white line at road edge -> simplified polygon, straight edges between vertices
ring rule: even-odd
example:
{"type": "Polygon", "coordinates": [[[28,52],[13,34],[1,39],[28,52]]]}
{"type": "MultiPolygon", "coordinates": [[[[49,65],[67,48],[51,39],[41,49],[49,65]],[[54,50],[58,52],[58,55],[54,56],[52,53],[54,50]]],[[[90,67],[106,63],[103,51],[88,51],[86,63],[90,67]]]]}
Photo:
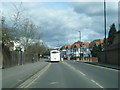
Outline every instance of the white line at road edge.
{"type": "MultiPolygon", "coordinates": [[[[70,68],[78,72],[84,76],[86,76],[87,79],[90,79],[85,75],[87,74],[85,74],[79,70],[76,69],[76,68],[65,62],[63,63],[65,64],[70,68]]],[[[100,84],[95,81],[91,79],[91,81],[101,88],[105,88],[104,87],[100,85],[100,84]]]]}
{"type": "Polygon", "coordinates": [[[41,71],[38,72],[27,80],[17,87],[18,88],[27,88],[31,85],[42,75],[43,75],[46,70],[50,67],[51,63],[48,64],[48,65],[44,67],[41,71]]]}

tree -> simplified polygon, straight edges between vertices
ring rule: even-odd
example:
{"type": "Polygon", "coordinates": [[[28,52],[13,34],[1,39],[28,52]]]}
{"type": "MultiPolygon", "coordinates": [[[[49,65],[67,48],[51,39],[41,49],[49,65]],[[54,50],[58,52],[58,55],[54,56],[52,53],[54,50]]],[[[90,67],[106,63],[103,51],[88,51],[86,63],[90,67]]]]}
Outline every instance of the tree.
{"type": "Polygon", "coordinates": [[[41,32],[40,34],[40,27],[38,26],[34,23],[33,22],[33,21],[29,19],[32,17],[29,18],[25,16],[25,12],[23,11],[23,7],[21,2],[19,5],[17,5],[13,3],[14,9],[15,9],[13,13],[13,17],[11,18],[11,22],[13,22],[11,25],[11,26],[13,30],[16,35],[20,40],[25,49],[26,52],[29,53],[28,48],[28,46],[30,46],[32,42],[30,41],[36,40],[40,40],[42,37],[43,36],[41,32]]]}
{"type": "Polygon", "coordinates": [[[113,44],[113,42],[115,37],[116,31],[117,33],[116,29],[115,24],[112,24],[110,27],[110,29],[108,35],[107,44],[108,46],[112,44],[113,44]]]}
{"type": "Polygon", "coordinates": [[[48,49],[48,47],[44,45],[44,44],[40,42],[37,42],[33,44],[28,46],[28,49],[29,53],[39,55],[44,55],[42,54],[48,55],[49,54],[48,49]]]}
{"type": "Polygon", "coordinates": [[[14,32],[12,28],[7,25],[5,17],[2,16],[1,21],[0,19],[1,23],[0,27],[0,31],[1,35],[0,33],[1,36],[0,36],[3,44],[5,44],[9,43],[14,40],[14,41],[17,40],[18,40],[18,39],[14,32]]]}
{"type": "MultiPolygon", "coordinates": [[[[12,41],[16,42],[20,42],[25,49],[25,60],[26,60],[31,51],[28,50],[29,45],[30,46],[33,48],[32,44],[33,42],[31,41],[36,40],[40,40],[42,36],[42,35],[39,30],[40,30],[40,27],[35,24],[32,20],[29,19],[33,17],[28,18],[28,15],[27,17],[24,11],[23,13],[23,9],[22,11],[23,7],[21,2],[20,5],[16,4],[18,5],[13,4],[14,8],[13,7],[14,11],[13,10],[12,14],[9,18],[8,20],[6,15],[5,17],[4,15],[4,19],[3,16],[1,20],[0,18],[0,23],[3,25],[0,25],[0,34],[2,37],[2,43],[10,43],[12,41]],[[1,32],[2,30],[2,34],[1,32]]],[[[35,54],[37,53],[36,48],[34,45],[35,50],[34,48],[33,51],[34,49],[36,53],[32,53],[35,54]]],[[[20,48],[21,47],[18,47],[18,51],[20,48]]]]}
{"type": "Polygon", "coordinates": [[[36,41],[41,39],[42,35],[43,34],[39,33],[38,29],[39,31],[39,27],[38,27],[27,18],[26,20],[25,18],[24,24],[23,22],[22,29],[19,31],[22,38],[23,37],[25,38],[21,40],[24,40],[24,43],[23,44],[26,50],[27,50],[28,46],[32,43],[30,40],[35,40],[36,41]]]}
{"type": "Polygon", "coordinates": [[[96,45],[98,44],[95,44],[92,49],[91,53],[93,57],[99,57],[100,54],[103,48],[102,49],[102,44],[96,45]]]}

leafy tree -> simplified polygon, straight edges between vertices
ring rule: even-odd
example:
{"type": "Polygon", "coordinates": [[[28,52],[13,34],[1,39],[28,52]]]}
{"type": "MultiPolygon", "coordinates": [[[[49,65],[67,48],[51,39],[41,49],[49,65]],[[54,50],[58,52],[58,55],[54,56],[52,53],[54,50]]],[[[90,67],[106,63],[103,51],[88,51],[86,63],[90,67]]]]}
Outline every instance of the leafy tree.
{"type": "Polygon", "coordinates": [[[113,44],[113,42],[115,37],[116,31],[117,33],[116,29],[115,24],[112,24],[110,27],[110,29],[108,35],[107,44],[108,46],[112,44],[113,44]]]}

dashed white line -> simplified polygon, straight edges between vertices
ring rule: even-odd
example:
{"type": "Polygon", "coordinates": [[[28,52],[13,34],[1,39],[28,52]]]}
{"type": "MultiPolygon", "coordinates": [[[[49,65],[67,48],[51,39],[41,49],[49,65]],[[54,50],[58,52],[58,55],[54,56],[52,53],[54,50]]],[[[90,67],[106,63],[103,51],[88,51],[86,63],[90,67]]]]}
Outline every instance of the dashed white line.
{"type": "Polygon", "coordinates": [[[65,62],[63,63],[67,65],[67,66],[75,71],[79,72],[81,75],[86,76],[86,74],[85,74],[79,70],[78,70],[74,67],[65,62]]]}
{"type": "Polygon", "coordinates": [[[100,84],[93,80],[91,80],[91,81],[101,88],[103,88],[100,84]]]}
{"type": "Polygon", "coordinates": [[[87,75],[83,73],[84,72],[78,71],[79,73],[85,76],[87,75]]]}
{"type": "Polygon", "coordinates": [[[99,87],[101,88],[105,88],[102,86],[98,83],[92,79],[89,78],[85,75],[87,74],[85,74],[79,70],[76,69],[76,68],[65,62],[63,63],[65,64],[70,68],[78,72],[84,76],[86,76],[86,78],[90,80],[99,87]]]}

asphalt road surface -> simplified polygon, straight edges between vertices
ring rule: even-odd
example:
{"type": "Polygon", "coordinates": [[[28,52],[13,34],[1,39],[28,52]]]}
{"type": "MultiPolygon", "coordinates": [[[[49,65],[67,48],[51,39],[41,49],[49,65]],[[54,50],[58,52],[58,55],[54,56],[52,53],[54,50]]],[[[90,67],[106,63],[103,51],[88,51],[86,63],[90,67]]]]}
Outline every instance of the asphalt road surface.
{"type": "Polygon", "coordinates": [[[44,59],[42,59],[38,62],[25,64],[24,65],[16,66],[9,68],[3,69],[2,72],[2,88],[15,88],[16,87],[27,79],[33,75],[37,72],[39,71],[49,63],[47,62],[45,62],[44,59]]]}
{"type": "Polygon", "coordinates": [[[51,64],[49,64],[49,68],[45,70],[43,74],[38,77],[27,85],[27,88],[118,88],[118,71],[113,69],[103,67],[94,65],[92,65],[78,62],[70,61],[71,60],[57,63],[53,63],[47,62],[51,64]]]}

